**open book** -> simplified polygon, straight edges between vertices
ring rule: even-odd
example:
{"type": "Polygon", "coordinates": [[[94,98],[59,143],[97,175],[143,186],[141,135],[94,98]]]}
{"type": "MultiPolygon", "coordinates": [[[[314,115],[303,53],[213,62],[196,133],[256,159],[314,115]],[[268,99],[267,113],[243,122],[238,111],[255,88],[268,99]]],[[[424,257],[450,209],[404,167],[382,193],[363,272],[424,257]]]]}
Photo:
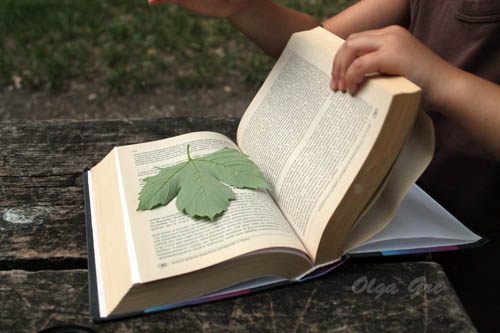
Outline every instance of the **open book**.
{"type": "Polygon", "coordinates": [[[91,313],[94,319],[106,319],[206,301],[277,283],[301,280],[338,265],[348,254],[450,246],[475,242],[480,239],[464,227],[417,187],[410,190],[431,159],[433,151],[433,127],[427,116],[418,112],[421,89],[402,77],[372,77],[355,96],[329,89],[330,72],[333,56],[343,41],[320,27],[309,31],[294,34],[268,77],[246,111],[238,127],[237,144],[225,136],[211,132],[197,132],[157,141],[114,148],[99,164],[84,173],[86,195],[91,303],[91,313]],[[271,189],[264,191],[233,188],[237,200],[231,201],[228,211],[215,221],[196,220],[177,211],[174,200],[166,206],[149,211],[136,211],[143,179],[158,172],[158,167],[166,167],[186,160],[186,147],[189,143],[193,159],[227,147],[238,149],[249,156],[262,170],[271,189]],[[397,207],[405,199],[397,214],[397,207]]]}

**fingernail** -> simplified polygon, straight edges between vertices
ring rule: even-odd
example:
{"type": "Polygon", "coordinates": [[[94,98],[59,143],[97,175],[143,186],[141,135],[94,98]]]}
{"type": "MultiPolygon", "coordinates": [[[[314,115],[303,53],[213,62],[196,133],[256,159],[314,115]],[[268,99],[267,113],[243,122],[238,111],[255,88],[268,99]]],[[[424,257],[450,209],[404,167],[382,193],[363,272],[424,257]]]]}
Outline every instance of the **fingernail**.
{"type": "Polygon", "coordinates": [[[330,86],[332,90],[336,91],[338,88],[336,83],[336,79],[335,81],[334,77],[332,77],[330,82],[330,86]]]}
{"type": "Polygon", "coordinates": [[[348,93],[352,95],[356,92],[357,88],[357,84],[354,84],[350,85],[347,89],[348,93]]]}
{"type": "Polygon", "coordinates": [[[338,81],[338,89],[342,91],[345,91],[345,86],[344,82],[342,78],[341,77],[338,81]]]}

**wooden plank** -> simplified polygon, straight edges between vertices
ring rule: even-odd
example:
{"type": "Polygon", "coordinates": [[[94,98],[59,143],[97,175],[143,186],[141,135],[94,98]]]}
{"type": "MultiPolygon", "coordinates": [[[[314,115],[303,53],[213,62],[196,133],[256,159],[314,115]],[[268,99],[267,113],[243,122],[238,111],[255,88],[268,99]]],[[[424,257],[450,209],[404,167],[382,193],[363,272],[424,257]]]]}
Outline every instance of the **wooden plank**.
{"type": "Polygon", "coordinates": [[[151,141],[199,130],[215,131],[226,135],[234,139],[239,119],[181,118],[166,118],[157,120],[103,121],[79,121],[63,120],[35,122],[11,122],[0,124],[0,215],[0,261],[35,260],[49,258],[65,258],[86,259],[86,254],[83,197],[81,174],[84,167],[91,167],[101,160],[114,146],[151,141]]]}
{"type": "Polygon", "coordinates": [[[229,136],[234,139],[239,119],[181,118],[165,118],[155,120],[75,121],[53,120],[37,122],[16,122],[0,124],[0,146],[4,149],[0,150],[0,176],[49,176],[71,174],[77,174],[85,167],[91,167],[103,158],[114,146],[130,144],[161,139],[194,131],[215,131],[229,136]]]}
{"type": "Polygon", "coordinates": [[[361,331],[380,332],[425,331],[432,332],[475,332],[474,327],[461,305],[438,263],[409,263],[359,264],[344,265],[324,277],[292,285],[232,299],[148,315],[98,324],[92,323],[89,318],[88,303],[87,270],[42,271],[37,272],[17,271],[0,271],[0,331],[31,332],[49,328],[77,325],[101,332],[151,332],[155,331],[210,332],[220,331],[295,332],[357,332],[361,331]],[[418,288],[425,282],[427,286],[417,293],[418,288]]]}

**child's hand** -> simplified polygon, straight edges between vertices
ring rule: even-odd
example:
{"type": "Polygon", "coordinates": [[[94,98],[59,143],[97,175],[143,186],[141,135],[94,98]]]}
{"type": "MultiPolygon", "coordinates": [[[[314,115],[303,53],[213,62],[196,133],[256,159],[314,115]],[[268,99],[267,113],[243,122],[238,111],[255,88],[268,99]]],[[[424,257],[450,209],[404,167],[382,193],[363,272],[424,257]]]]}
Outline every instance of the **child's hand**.
{"type": "Polygon", "coordinates": [[[405,29],[399,26],[391,26],[383,29],[367,31],[350,35],[337,53],[333,63],[331,87],[335,90],[347,91],[353,95],[365,79],[365,75],[377,72],[387,74],[404,76],[418,85],[425,90],[430,89],[431,79],[447,68],[446,63],[438,56],[425,46],[405,29]]]}
{"type": "Polygon", "coordinates": [[[157,5],[163,3],[174,3],[179,5],[185,8],[199,13],[204,15],[222,18],[228,18],[241,9],[249,0],[214,0],[210,1],[202,0],[148,0],[150,5],[157,5]]]}

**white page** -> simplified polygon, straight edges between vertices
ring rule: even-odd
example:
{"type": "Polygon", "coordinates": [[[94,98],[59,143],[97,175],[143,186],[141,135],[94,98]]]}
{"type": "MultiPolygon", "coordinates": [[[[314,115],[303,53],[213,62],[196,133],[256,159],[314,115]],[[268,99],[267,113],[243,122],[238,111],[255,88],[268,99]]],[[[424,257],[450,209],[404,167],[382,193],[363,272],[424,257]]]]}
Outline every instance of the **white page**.
{"type": "Polygon", "coordinates": [[[403,201],[396,214],[387,227],[370,239],[366,241],[359,247],[348,253],[365,253],[370,252],[399,250],[416,248],[431,247],[465,244],[476,242],[482,238],[472,232],[433,199],[429,195],[415,184],[403,201]]]}
{"type": "Polygon", "coordinates": [[[237,137],[239,146],[262,170],[271,188],[270,192],[314,260],[323,233],[333,213],[344,197],[370,152],[384,123],[393,95],[375,83],[367,83],[354,97],[340,92],[333,92],[329,87],[331,64],[335,52],[344,41],[319,27],[312,30],[294,34],[270,74],[246,111],[239,125],[237,137]]]}
{"type": "Polygon", "coordinates": [[[166,206],[146,211],[137,211],[138,201],[138,194],[141,190],[144,179],[157,173],[159,168],[173,165],[186,159],[186,145],[190,145],[191,156],[194,158],[211,153],[226,147],[237,148],[230,139],[220,134],[211,132],[195,132],[157,141],[119,147],[118,151],[121,168],[121,178],[128,180],[123,182],[124,205],[130,218],[131,232],[134,236],[132,246],[135,250],[137,264],[141,283],[195,271],[249,253],[266,249],[293,248],[297,254],[307,252],[272,199],[265,191],[233,188],[237,200],[231,201],[227,212],[214,222],[201,222],[178,211],[174,199],[166,206]]]}

